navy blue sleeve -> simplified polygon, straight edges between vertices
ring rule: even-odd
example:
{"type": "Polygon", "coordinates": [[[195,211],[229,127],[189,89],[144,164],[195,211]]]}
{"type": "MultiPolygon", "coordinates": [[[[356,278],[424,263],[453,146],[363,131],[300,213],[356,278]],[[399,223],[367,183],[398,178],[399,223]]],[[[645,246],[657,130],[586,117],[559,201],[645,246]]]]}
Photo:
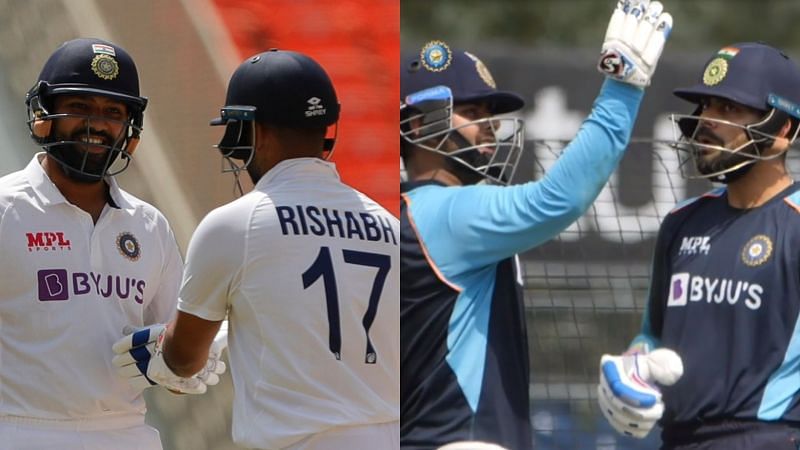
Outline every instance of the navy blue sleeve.
{"type": "Polygon", "coordinates": [[[654,250],[651,267],[651,277],[647,303],[646,303],[640,332],[633,340],[630,347],[645,346],[649,350],[659,348],[663,329],[663,315],[669,295],[670,264],[669,257],[669,247],[672,240],[674,224],[674,216],[668,215],[664,220],[659,230],[654,250]]]}

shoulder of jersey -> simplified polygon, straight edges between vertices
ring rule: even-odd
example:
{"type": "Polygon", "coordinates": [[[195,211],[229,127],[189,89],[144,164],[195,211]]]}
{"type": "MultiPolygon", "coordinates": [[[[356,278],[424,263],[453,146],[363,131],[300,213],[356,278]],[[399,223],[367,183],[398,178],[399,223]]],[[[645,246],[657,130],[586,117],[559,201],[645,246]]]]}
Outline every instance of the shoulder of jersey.
{"type": "Polygon", "coordinates": [[[18,195],[22,191],[30,187],[28,180],[23,171],[17,171],[0,177],[0,202],[4,202],[18,195]]]}
{"type": "Polygon", "coordinates": [[[241,219],[250,217],[254,208],[263,202],[272,203],[272,199],[267,195],[263,193],[255,191],[250,192],[232,201],[219,206],[208,212],[201,222],[205,222],[205,227],[212,223],[216,225],[229,224],[241,224],[249,222],[241,219]]]}
{"type": "Polygon", "coordinates": [[[166,223],[168,222],[165,215],[155,206],[121,189],[119,191],[120,195],[138,211],[150,220],[157,222],[162,222],[166,223]]]}
{"type": "Polygon", "coordinates": [[[15,186],[19,186],[23,184],[28,184],[28,180],[26,176],[24,170],[21,170],[9,173],[0,177],[0,188],[7,189],[15,186]]]}
{"type": "Polygon", "coordinates": [[[711,190],[699,196],[693,197],[682,201],[675,205],[668,215],[672,215],[680,211],[705,199],[713,198],[717,198],[723,195],[726,190],[726,186],[722,186],[711,190]]]}
{"type": "Polygon", "coordinates": [[[382,205],[374,200],[367,196],[362,194],[364,199],[363,204],[363,210],[375,214],[383,214],[392,221],[399,223],[399,218],[398,218],[382,205]]]}
{"type": "Polygon", "coordinates": [[[800,190],[797,190],[784,198],[784,202],[794,209],[800,215],[800,190]]]}

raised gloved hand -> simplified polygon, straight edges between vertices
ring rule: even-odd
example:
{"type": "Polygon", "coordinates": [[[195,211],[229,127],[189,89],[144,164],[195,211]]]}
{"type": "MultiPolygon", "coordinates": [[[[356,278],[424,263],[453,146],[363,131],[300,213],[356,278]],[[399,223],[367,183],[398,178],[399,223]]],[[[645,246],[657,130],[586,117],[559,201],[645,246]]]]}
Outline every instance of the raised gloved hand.
{"type": "Polygon", "coordinates": [[[661,348],[648,353],[638,353],[619,356],[603,355],[600,365],[600,382],[598,388],[598,400],[600,408],[610,425],[620,433],[637,438],[644,438],[663,414],[664,408],[660,390],[654,383],[666,386],[674,384],[683,375],[683,366],[681,358],[672,350],[661,348]]]}
{"type": "Polygon", "coordinates": [[[609,23],[605,37],[598,66],[599,71],[612,78],[643,88],[649,85],[665,43],[672,29],[672,16],[663,10],[663,6],[659,1],[641,0],[619,0],[609,23]]]}
{"type": "Polygon", "coordinates": [[[166,330],[166,324],[155,324],[135,331],[131,326],[122,331],[126,335],[115,343],[112,348],[116,356],[112,359],[112,363],[117,369],[119,375],[127,379],[129,384],[139,391],[154,385],[161,385],[172,391],[187,394],[200,394],[205,393],[208,385],[216,385],[219,381],[219,376],[226,371],[225,363],[220,360],[222,352],[227,345],[227,322],[225,322],[211,345],[207,362],[203,369],[191,377],[181,377],[175,374],[166,364],[163,358],[163,341],[166,330]]]}

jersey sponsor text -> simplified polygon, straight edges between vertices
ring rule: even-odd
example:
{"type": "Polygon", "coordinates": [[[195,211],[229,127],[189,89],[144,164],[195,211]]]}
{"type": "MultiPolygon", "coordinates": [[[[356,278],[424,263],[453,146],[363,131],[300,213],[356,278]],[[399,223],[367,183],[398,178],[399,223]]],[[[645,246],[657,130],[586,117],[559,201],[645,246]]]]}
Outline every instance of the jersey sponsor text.
{"type": "Polygon", "coordinates": [[[708,255],[711,248],[710,243],[710,237],[706,236],[697,236],[693,237],[683,237],[678,255],[692,255],[701,254],[708,255]]]}
{"type": "Polygon", "coordinates": [[[58,301],[70,299],[70,295],[77,296],[93,293],[104,298],[116,297],[120,300],[124,300],[130,297],[138,304],[143,304],[146,281],[118,275],[102,274],[91,272],[73,272],[70,277],[66,269],[44,269],[37,272],[38,283],[38,297],[40,301],[58,301]]]}
{"type": "Polygon", "coordinates": [[[760,284],[744,281],[721,278],[710,278],[699,276],[693,276],[688,273],[677,273],[672,275],[667,303],[668,307],[684,306],[689,302],[699,302],[704,301],[709,304],[719,304],[726,303],[734,305],[742,301],[746,307],[752,310],[758,310],[761,305],[764,289],[760,284]]]}
{"type": "Polygon", "coordinates": [[[71,250],[71,241],[64,236],[64,232],[28,232],[26,233],[28,252],[42,251],[71,250]]]}

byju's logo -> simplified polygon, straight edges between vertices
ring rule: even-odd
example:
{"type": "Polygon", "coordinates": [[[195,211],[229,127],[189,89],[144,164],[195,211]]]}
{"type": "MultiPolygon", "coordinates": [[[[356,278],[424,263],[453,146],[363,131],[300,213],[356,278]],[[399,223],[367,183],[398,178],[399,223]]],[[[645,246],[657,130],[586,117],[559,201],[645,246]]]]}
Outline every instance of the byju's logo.
{"type": "Polygon", "coordinates": [[[64,236],[64,232],[37,232],[33,233],[26,233],[28,252],[41,251],[71,250],[71,241],[64,236]]]}
{"type": "Polygon", "coordinates": [[[71,296],[77,296],[92,294],[104,298],[115,298],[119,300],[124,300],[130,297],[138,304],[142,304],[144,297],[145,281],[117,275],[105,275],[92,272],[75,272],[70,275],[65,269],[45,269],[37,271],[38,285],[38,297],[40,301],[56,301],[69,300],[71,296]]]}
{"type": "Polygon", "coordinates": [[[667,307],[676,307],[685,306],[689,303],[702,302],[708,304],[724,304],[735,305],[741,302],[748,308],[752,310],[758,310],[761,306],[764,289],[761,285],[747,281],[718,278],[710,278],[683,273],[676,273],[671,276],[667,303],[667,307]]]}
{"type": "Polygon", "coordinates": [[[670,284],[670,289],[667,306],[684,306],[687,302],[687,298],[689,275],[688,273],[677,273],[672,276],[670,284]]]}
{"type": "Polygon", "coordinates": [[[322,116],[326,114],[326,110],[321,103],[321,99],[316,97],[312,97],[307,100],[308,105],[305,115],[307,117],[322,116]]]}
{"type": "Polygon", "coordinates": [[[67,271],[63,269],[52,269],[48,270],[42,270],[38,271],[38,288],[40,301],[49,301],[66,300],[69,298],[68,287],[68,280],[67,271]]]}

